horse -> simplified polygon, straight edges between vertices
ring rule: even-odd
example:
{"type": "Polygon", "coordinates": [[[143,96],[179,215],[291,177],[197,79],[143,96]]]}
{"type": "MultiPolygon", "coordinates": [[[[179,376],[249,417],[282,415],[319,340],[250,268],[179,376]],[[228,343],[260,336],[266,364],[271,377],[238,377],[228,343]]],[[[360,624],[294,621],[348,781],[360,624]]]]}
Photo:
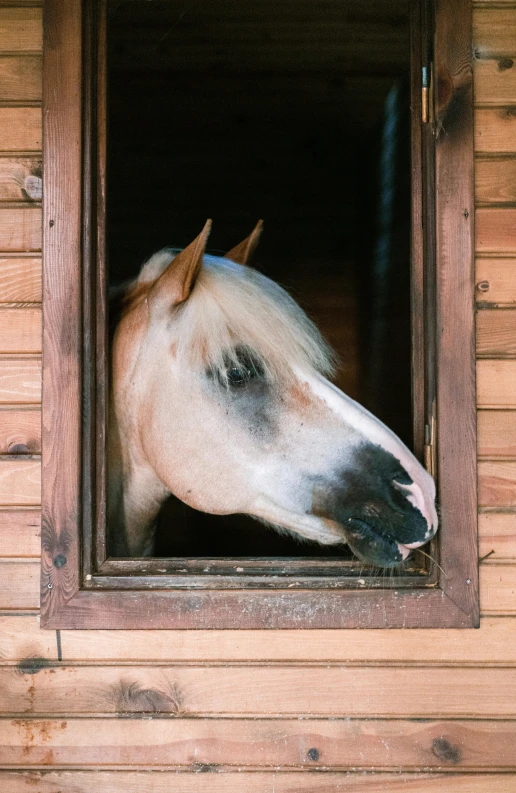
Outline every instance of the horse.
{"type": "Polygon", "coordinates": [[[310,319],[283,288],[247,264],[261,233],[261,221],[248,238],[222,257],[205,253],[211,222],[207,221],[199,236],[183,250],[166,248],[153,255],[143,266],[138,277],[123,289],[112,345],[108,432],[108,528],[113,555],[137,557],[152,555],[156,515],[171,493],[192,508],[216,515],[244,513],[276,529],[324,545],[347,544],[361,561],[385,567],[396,567],[434,536],[438,526],[434,480],[400,439],[379,420],[329,381],[335,365],[332,351],[310,319]]]}

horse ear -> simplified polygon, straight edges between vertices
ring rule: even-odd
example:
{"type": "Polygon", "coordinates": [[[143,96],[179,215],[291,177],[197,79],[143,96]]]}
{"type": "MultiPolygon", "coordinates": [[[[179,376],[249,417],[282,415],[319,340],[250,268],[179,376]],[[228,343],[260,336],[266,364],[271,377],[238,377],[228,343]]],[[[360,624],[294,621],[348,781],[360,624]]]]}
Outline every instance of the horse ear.
{"type": "Polygon", "coordinates": [[[263,226],[263,220],[259,220],[256,225],[252,233],[243,241],[226,254],[225,253],[225,258],[229,259],[238,264],[247,266],[255,251],[259,241],[263,226]]]}
{"type": "Polygon", "coordinates": [[[212,220],[207,220],[203,229],[196,239],[183,250],[175,256],[152,286],[149,295],[149,300],[153,303],[163,304],[167,307],[178,304],[187,300],[194,286],[202,266],[207,240],[211,230],[212,220]]]}

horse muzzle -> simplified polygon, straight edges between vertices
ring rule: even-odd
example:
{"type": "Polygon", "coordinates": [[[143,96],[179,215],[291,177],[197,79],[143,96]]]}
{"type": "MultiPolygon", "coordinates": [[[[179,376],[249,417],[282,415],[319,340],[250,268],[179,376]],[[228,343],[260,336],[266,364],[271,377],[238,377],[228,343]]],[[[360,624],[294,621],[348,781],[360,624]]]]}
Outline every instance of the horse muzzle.
{"type": "Polygon", "coordinates": [[[362,459],[367,465],[356,466],[343,472],[333,487],[315,497],[314,502],[320,508],[315,511],[338,523],[348,545],[357,557],[367,563],[385,567],[394,567],[404,562],[414,550],[428,542],[436,533],[438,523],[434,500],[433,482],[428,486],[426,471],[420,483],[415,482],[395,458],[384,452],[369,448],[366,456],[362,450],[362,459]]]}

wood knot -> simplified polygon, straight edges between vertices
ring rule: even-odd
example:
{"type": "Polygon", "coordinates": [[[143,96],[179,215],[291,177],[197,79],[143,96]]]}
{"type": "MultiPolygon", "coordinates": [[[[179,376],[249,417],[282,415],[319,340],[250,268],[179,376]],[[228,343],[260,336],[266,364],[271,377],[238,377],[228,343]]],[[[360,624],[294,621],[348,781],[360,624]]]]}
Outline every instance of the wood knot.
{"type": "Polygon", "coordinates": [[[310,748],[307,752],[307,756],[310,761],[314,761],[314,762],[319,760],[320,754],[319,750],[316,748],[310,748]]]}
{"type": "Polygon", "coordinates": [[[508,70],[512,68],[514,64],[514,60],[511,58],[507,57],[503,57],[498,60],[498,67],[499,71],[503,71],[508,70]]]}
{"type": "Polygon", "coordinates": [[[462,754],[459,747],[450,743],[445,737],[435,738],[432,744],[432,753],[440,759],[457,765],[462,759],[462,754]]]}
{"type": "Polygon", "coordinates": [[[53,562],[54,566],[58,569],[62,567],[66,564],[67,560],[66,556],[62,554],[59,554],[54,557],[53,562]]]}
{"type": "Polygon", "coordinates": [[[34,175],[30,175],[25,178],[23,188],[24,192],[29,199],[35,201],[42,201],[42,181],[41,177],[34,175]]]}
{"type": "Polygon", "coordinates": [[[19,661],[17,665],[18,672],[22,674],[35,674],[51,666],[51,662],[47,659],[43,657],[28,657],[19,661]]]}
{"type": "Polygon", "coordinates": [[[13,455],[20,454],[27,454],[31,452],[31,450],[27,444],[23,443],[13,443],[8,446],[8,453],[13,455]]]}
{"type": "Polygon", "coordinates": [[[484,293],[488,291],[489,291],[490,285],[488,281],[487,280],[483,280],[483,281],[478,282],[476,286],[477,290],[484,293]]]}

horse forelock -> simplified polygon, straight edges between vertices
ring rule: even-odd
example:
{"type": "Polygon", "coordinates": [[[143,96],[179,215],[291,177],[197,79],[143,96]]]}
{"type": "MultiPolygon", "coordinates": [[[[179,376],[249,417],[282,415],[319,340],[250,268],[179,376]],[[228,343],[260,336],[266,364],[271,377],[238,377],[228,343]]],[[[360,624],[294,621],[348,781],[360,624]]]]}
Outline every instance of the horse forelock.
{"type": "MultiPolygon", "coordinates": [[[[334,370],[335,360],[334,353],[307,315],[282,287],[254,269],[242,266],[222,257],[206,255],[194,288],[188,300],[176,306],[172,306],[166,326],[168,340],[172,344],[180,364],[198,369],[208,369],[223,381],[229,365],[237,364],[242,349],[252,353],[270,379],[290,379],[295,369],[311,369],[328,375],[334,370]]],[[[115,321],[119,321],[140,303],[176,253],[177,249],[166,248],[155,254],[143,266],[138,278],[124,287],[117,299],[118,309],[115,321]]]]}

